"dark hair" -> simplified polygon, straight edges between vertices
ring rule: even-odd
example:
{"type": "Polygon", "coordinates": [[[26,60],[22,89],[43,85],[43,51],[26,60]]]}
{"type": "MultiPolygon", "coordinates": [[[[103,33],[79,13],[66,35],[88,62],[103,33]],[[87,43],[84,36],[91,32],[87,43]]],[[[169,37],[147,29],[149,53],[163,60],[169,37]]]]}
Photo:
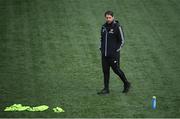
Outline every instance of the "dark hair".
{"type": "Polygon", "coordinates": [[[113,18],[113,12],[108,10],[108,11],[105,12],[104,16],[109,15],[111,15],[113,18]]]}

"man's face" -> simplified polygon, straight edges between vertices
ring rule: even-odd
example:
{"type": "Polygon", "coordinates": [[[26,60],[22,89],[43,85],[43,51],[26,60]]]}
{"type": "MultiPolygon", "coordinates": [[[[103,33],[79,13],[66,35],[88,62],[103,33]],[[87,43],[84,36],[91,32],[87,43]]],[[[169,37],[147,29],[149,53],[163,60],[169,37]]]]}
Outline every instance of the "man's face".
{"type": "Polygon", "coordinates": [[[114,17],[110,15],[106,15],[105,18],[106,21],[109,25],[114,19],[114,17]]]}

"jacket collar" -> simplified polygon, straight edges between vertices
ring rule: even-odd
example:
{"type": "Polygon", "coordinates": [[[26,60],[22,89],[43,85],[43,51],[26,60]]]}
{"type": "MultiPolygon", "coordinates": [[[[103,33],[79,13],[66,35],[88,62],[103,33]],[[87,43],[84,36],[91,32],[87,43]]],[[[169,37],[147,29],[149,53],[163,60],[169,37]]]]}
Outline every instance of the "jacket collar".
{"type": "Polygon", "coordinates": [[[105,26],[108,27],[115,27],[113,26],[117,23],[116,20],[113,20],[109,25],[106,21],[105,26]]]}

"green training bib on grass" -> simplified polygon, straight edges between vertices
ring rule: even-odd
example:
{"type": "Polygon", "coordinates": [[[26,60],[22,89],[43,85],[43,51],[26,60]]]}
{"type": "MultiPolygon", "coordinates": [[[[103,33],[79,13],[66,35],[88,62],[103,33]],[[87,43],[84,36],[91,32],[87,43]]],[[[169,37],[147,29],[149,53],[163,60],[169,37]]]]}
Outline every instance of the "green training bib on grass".
{"type": "Polygon", "coordinates": [[[6,107],[4,111],[44,111],[48,109],[49,107],[47,105],[35,106],[37,107],[24,106],[20,104],[13,104],[12,106],[8,107],[6,107]]]}
{"type": "Polygon", "coordinates": [[[58,107],[54,108],[53,107],[53,111],[57,113],[65,112],[62,108],[58,107]]]}

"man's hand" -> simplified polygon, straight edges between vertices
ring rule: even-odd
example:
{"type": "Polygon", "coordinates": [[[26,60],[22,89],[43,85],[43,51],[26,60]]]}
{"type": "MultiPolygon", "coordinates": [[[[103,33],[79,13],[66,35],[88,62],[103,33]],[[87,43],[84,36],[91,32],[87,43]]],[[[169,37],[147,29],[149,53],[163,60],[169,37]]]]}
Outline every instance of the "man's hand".
{"type": "Polygon", "coordinates": [[[120,48],[115,51],[119,52],[122,48],[121,46],[120,48]]]}

